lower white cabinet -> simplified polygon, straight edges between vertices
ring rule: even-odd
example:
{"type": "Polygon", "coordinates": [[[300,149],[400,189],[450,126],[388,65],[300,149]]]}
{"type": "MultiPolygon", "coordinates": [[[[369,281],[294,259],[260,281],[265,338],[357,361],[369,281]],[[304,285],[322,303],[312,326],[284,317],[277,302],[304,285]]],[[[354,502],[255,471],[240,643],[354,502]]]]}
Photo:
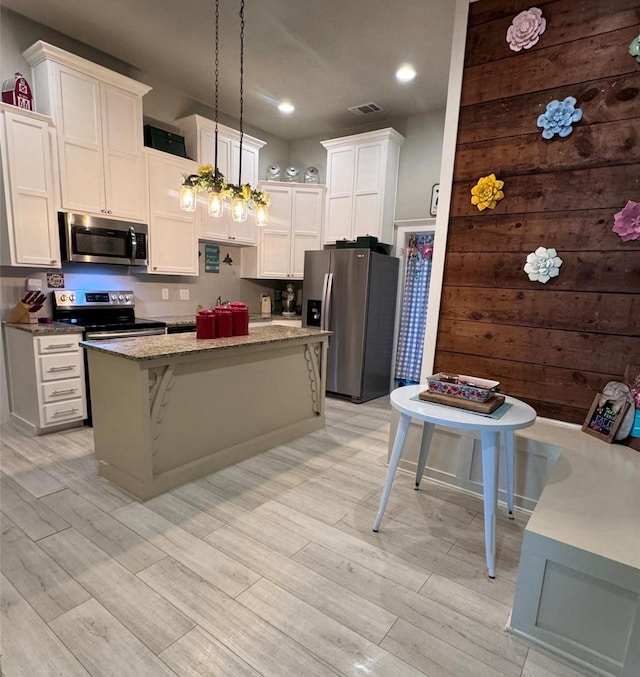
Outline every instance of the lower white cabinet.
{"type": "Polygon", "coordinates": [[[5,338],[7,358],[9,394],[12,421],[21,428],[35,435],[78,425],[86,418],[86,400],[84,366],[84,357],[79,343],[82,338],[82,333],[61,333],[42,335],[34,334],[29,330],[5,324],[5,338]]]}
{"type": "Polygon", "coordinates": [[[306,251],[321,249],[321,235],[325,187],[320,185],[268,182],[260,186],[261,190],[268,192],[271,198],[269,225],[258,229],[258,240],[256,249],[243,249],[241,253],[241,276],[246,278],[283,279],[302,279],[304,272],[304,255],[306,251]]]}
{"type": "Polygon", "coordinates": [[[55,162],[54,131],[51,118],[4,104],[0,104],[0,130],[6,226],[3,230],[2,263],[6,265],[47,268],[61,268],[61,263],[57,219],[58,198],[57,183],[57,167],[55,162]]]}
{"type": "Polygon", "coordinates": [[[155,150],[145,149],[149,182],[149,257],[148,272],[154,274],[187,275],[198,276],[198,236],[196,220],[196,213],[181,211],[179,203],[179,195],[183,177],[197,172],[197,166],[195,162],[155,150]]]}

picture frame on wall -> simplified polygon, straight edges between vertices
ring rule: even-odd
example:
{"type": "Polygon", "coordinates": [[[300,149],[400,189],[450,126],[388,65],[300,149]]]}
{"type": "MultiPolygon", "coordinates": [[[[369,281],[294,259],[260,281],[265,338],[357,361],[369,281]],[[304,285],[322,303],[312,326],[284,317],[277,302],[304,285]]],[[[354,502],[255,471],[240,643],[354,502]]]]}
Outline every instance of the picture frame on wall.
{"type": "Polygon", "coordinates": [[[439,194],[439,183],[432,185],[431,199],[430,206],[430,215],[434,218],[437,214],[439,194]]]}
{"type": "Polygon", "coordinates": [[[612,442],[625,416],[628,406],[628,402],[624,404],[621,408],[615,409],[611,400],[607,399],[602,393],[598,393],[595,397],[584,422],[582,426],[582,431],[608,443],[612,442]]]}

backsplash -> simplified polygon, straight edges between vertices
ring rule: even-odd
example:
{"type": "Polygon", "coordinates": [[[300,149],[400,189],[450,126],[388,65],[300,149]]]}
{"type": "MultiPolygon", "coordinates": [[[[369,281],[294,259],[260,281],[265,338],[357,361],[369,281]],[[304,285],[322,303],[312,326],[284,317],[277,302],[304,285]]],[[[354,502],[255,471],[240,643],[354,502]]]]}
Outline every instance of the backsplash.
{"type": "MultiPolygon", "coordinates": [[[[268,294],[273,297],[274,288],[285,289],[286,280],[249,280],[240,278],[240,247],[220,245],[220,273],[209,273],[204,271],[204,244],[200,242],[199,276],[151,275],[137,272],[135,268],[124,266],[70,263],[64,263],[62,271],[65,278],[65,288],[98,290],[115,289],[130,289],[134,292],[136,304],[136,316],[141,317],[195,314],[198,304],[209,307],[214,305],[218,297],[230,301],[239,300],[248,304],[252,313],[261,313],[261,294],[268,294]],[[188,290],[189,300],[180,300],[180,290],[188,290]],[[162,289],[169,289],[169,300],[162,300],[162,289]],[[228,253],[231,260],[230,264],[223,262],[228,253]]],[[[46,281],[46,271],[29,268],[2,267],[0,311],[3,319],[9,310],[25,293],[27,277],[42,280],[42,291],[49,296],[46,281]]],[[[49,297],[38,315],[42,317],[52,315],[51,301],[49,297]]],[[[297,281],[293,285],[300,288],[301,282],[297,281]]]]}

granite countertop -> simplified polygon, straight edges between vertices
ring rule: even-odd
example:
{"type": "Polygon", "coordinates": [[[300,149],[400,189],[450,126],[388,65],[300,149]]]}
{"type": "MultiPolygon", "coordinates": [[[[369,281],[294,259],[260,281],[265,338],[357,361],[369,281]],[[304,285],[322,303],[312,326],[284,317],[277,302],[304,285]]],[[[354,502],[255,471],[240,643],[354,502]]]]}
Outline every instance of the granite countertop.
{"type": "Polygon", "coordinates": [[[117,340],[95,341],[85,341],[79,344],[87,349],[99,351],[136,361],[142,361],[230,349],[243,346],[266,344],[274,342],[295,341],[309,337],[329,336],[332,332],[321,330],[281,326],[276,324],[263,327],[256,327],[251,330],[249,335],[236,337],[212,339],[197,339],[194,333],[184,333],[117,340]]]}
{"type": "MultiPolygon", "coordinates": [[[[137,319],[146,319],[165,322],[168,327],[175,326],[195,325],[195,321],[196,313],[192,315],[180,315],[158,316],[137,319]]],[[[278,314],[249,314],[249,321],[253,323],[262,322],[269,322],[273,320],[301,320],[303,316],[299,315],[289,317],[278,314]]]]}
{"type": "Polygon", "coordinates": [[[83,327],[76,326],[63,322],[55,322],[38,324],[20,323],[14,323],[2,322],[6,326],[21,330],[32,334],[41,336],[45,335],[62,334],[83,333],[83,327]]]}

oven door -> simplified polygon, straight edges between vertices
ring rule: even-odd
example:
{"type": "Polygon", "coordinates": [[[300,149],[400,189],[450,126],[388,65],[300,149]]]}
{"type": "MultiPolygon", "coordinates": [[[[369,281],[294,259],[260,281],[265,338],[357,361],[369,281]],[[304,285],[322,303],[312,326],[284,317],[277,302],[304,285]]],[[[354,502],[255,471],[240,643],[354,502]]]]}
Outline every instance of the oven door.
{"type": "Polygon", "coordinates": [[[89,263],[107,263],[129,265],[147,265],[147,236],[148,230],[145,224],[136,224],[67,213],[63,215],[61,226],[64,260],[89,263]]]}

